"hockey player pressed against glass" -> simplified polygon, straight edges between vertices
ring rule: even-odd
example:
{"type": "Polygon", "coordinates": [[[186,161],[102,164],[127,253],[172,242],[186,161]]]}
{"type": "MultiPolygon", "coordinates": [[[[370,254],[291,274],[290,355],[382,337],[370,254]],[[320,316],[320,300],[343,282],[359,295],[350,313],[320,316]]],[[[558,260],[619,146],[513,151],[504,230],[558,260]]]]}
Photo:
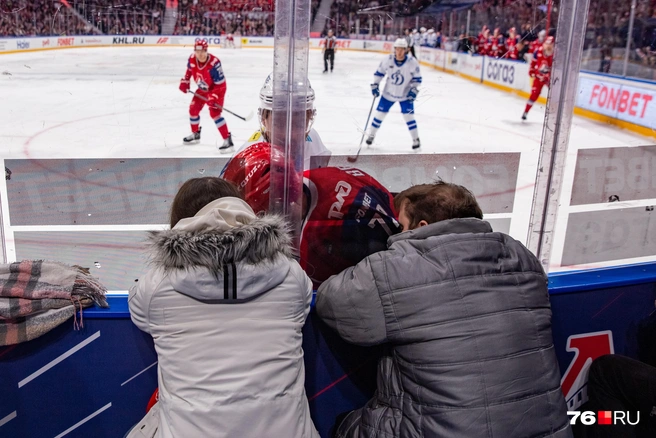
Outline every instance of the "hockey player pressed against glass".
{"type": "MultiPolygon", "coordinates": [[[[358,262],[368,255],[386,249],[387,238],[401,231],[396,219],[391,193],[373,177],[356,168],[323,167],[304,171],[303,178],[302,232],[300,244],[300,265],[312,280],[315,288],[329,277],[358,262]]],[[[283,180],[285,167],[283,151],[264,141],[250,146],[235,155],[222,172],[221,177],[237,185],[245,200],[257,214],[268,211],[270,202],[269,189],[272,179],[283,180]]]]}
{"type": "Polygon", "coordinates": [[[422,80],[418,61],[413,57],[407,55],[408,44],[404,38],[399,38],[394,43],[394,53],[387,56],[380,64],[374,75],[374,80],[371,86],[372,95],[376,98],[381,95],[379,85],[383,78],[388,76],[374,116],[366,142],[370,146],[373,142],[377,131],[380,127],[384,119],[395,102],[399,102],[400,107],[413,141],[411,149],[416,150],[421,146],[414,114],[414,102],[419,91],[417,87],[421,84],[422,80]]]}
{"type": "Polygon", "coordinates": [[[216,57],[208,53],[208,43],[204,41],[197,41],[194,46],[194,53],[189,58],[185,75],[180,82],[179,88],[184,93],[188,93],[190,89],[190,82],[192,78],[196,83],[198,88],[194,93],[189,109],[191,131],[193,132],[182,140],[186,144],[199,143],[201,134],[200,112],[207,103],[209,112],[221,136],[224,140],[222,145],[218,146],[220,153],[232,152],[234,145],[226,121],[221,115],[227,86],[220,60],[216,57]]]}
{"type": "Polygon", "coordinates": [[[528,113],[539,97],[542,89],[545,86],[549,87],[551,70],[553,61],[554,45],[554,40],[551,36],[546,38],[542,46],[537,49],[533,54],[533,56],[529,71],[529,74],[533,81],[532,83],[531,94],[525,108],[525,110],[522,116],[522,120],[526,120],[528,113]]]}

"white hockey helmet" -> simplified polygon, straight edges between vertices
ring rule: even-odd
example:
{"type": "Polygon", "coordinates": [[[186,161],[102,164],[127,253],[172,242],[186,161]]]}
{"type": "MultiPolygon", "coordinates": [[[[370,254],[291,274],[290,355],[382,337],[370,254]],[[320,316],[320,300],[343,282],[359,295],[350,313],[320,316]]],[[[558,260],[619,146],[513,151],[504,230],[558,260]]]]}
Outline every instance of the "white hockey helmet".
{"type": "Polygon", "coordinates": [[[420,30],[420,32],[424,33],[425,31],[426,33],[426,29],[425,27],[421,27],[420,30]]]}
{"type": "Polygon", "coordinates": [[[408,48],[408,44],[405,38],[397,38],[393,44],[394,49],[395,48],[403,48],[407,49],[408,48]]]}
{"type": "Polygon", "coordinates": [[[546,30],[541,30],[538,34],[538,39],[541,43],[542,42],[545,40],[547,34],[546,30]]]}
{"type": "Polygon", "coordinates": [[[428,33],[434,33],[434,29],[433,28],[429,28],[431,29],[428,29],[428,33]]]}
{"type": "MultiPolygon", "coordinates": [[[[270,73],[267,77],[260,91],[259,98],[260,96],[260,108],[264,109],[273,110],[273,73],[270,73]]],[[[306,110],[312,110],[315,97],[315,93],[308,79],[307,85],[308,89],[306,100],[306,110]]]]}

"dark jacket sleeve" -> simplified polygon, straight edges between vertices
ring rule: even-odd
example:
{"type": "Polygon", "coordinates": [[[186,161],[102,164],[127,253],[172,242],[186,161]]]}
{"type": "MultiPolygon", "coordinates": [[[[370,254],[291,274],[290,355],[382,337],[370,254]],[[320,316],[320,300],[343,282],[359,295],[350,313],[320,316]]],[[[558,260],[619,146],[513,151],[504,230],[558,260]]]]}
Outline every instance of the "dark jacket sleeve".
{"type": "Polygon", "coordinates": [[[316,310],[321,319],[337,332],[345,340],[358,345],[369,346],[379,344],[387,341],[387,336],[383,306],[376,284],[374,266],[380,266],[382,262],[381,253],[377,253],[366,258],[355,266],[347,269],[325,281],[318,289],[316,300],[316,310]]]}

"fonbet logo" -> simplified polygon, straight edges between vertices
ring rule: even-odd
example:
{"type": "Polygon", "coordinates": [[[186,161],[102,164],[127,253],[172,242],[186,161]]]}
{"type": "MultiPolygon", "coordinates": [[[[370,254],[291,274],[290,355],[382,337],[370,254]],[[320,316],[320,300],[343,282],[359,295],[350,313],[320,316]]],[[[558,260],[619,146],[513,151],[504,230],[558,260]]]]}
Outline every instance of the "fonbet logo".
{"type": "Polygon", "coordinates": [[[580,423],[586,426],[597,424],[600,425],[638,425],[640,418],[639,411],[634,412],[622,411],[598,411],[596,417],[594,411],[568,411],[567,414],[570,418],[570,424],[573,425],[580,423]]]}
{"type": "Polygon", "coordinates": [[[62,47],[69,46],[73,46],[74,41],[74,37],[69,37],[67,38],[58,38],[57,42],[58,46],[62,47]]]}
{"type": "Polygon", "coordinates": [[[614,349],[612,335],[611,331],[596,332],[569,336],[567,340],[566,349],[569,352],[574,352],[574,356],[568,368],[564,374],[561,381],[561,387],[566,399],[568,409],[574,411],[588,400],[587,393],[587,384],[589,368],[593,360],[601,356],[614,353],[614,349]]]}

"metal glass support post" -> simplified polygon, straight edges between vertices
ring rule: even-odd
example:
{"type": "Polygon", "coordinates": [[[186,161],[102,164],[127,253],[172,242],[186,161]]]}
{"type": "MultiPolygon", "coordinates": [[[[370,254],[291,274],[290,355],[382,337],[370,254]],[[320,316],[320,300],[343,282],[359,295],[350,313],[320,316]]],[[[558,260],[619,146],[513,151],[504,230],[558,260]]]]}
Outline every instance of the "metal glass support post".
{"type": "Polygon", "coordinates": [[[449,31],[448,40],[451,41],[452,41],[453,36],[454,20],[454,13],[452,10],[451,13],[449,15],[449,31]]]}
{"type": "Polygon", "coordinates": [[[622,76],[626,76],[629,58],[633,37],[633,31],[635,16],[636,4],[636,0],[632,0],[630,15],[629,25],[627,37],[627,41],[625,51],[623,70],[622,76]]]}
{"type": "Polygon", "coordinates": [[[306,132],[307,97],[309,88],[308,71],[310,19],[310,0],[276,0],[274,45],[272,143],[283,151],[285,160],[284,166],[271,166],[270,202],[270,212],[286,215],[292,225],[295,247],[298,247],[300,233],[302,210],[302,178],[306,132]]]}
{"type": "Polygon", "coordinates": [[[559,12],[553,66],[548,100],[533,198],[527,243],[528,248],[538,257],[544,269],[548,272],[553,241],[553,235],[560,199],[562,180],[574,107],[576,101],[579,70],[585,34],[589,0],[571,0],[561,3],[559,12]]]}

